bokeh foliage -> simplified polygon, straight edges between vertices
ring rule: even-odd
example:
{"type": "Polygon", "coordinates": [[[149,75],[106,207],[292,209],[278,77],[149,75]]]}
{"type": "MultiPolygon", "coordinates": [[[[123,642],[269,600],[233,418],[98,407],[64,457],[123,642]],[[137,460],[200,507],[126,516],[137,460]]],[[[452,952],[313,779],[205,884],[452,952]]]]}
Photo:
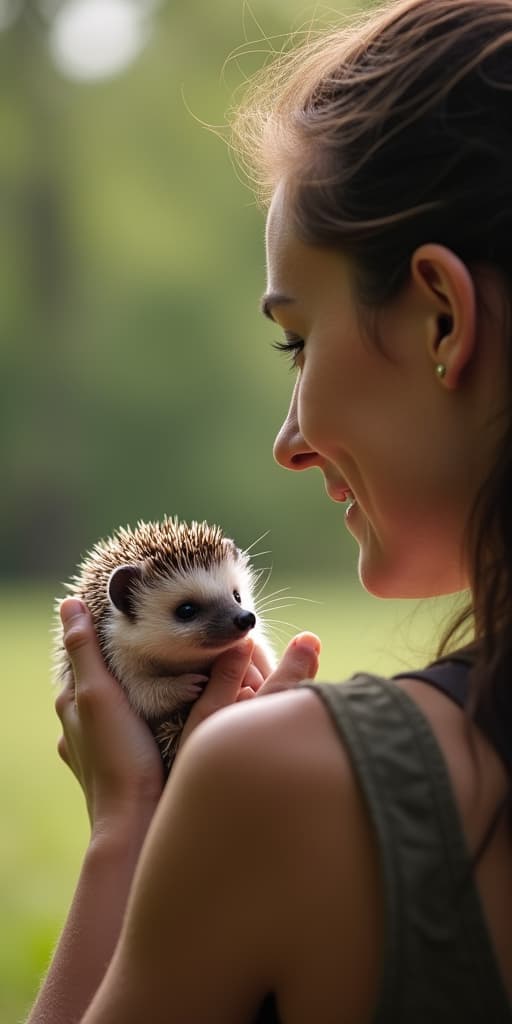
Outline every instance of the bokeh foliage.
{"type": "Polygon", "coordinates": [[[237,179],[226,144],[201,124],[220,125],[242,79],[273,47],[279,48],[290,28],[300,28],[312,14],[290,1],[252,0],[251,8],[237,0],[162,3],[154,12],[154,30],[142,55],[124,75],[86,85],[65,79],[53,66],[46,42],[49,12],[58,10],[59,2],[25,0],[19,17],[0,37],[0,198],[3,213],[0,237],[0,386],[2,513],[0,520],[0,575],[65,579],[86,547],[119,524],[168,514],[217,520],[244,545],[268,529],[276,560],[283,566],[326,567],[332,563],[332,545],[354,551],[344,532],[339,509],[329,509],[318,478],[296,480],[273,465],[270,447],[291,390],[291,379],[268,343],[280,333],[261,320],[257,303],[264,286],[263,218],[249,190],[237,179]],[[255,54],[229,59],[245,40],[256,41],[255,54]]]}

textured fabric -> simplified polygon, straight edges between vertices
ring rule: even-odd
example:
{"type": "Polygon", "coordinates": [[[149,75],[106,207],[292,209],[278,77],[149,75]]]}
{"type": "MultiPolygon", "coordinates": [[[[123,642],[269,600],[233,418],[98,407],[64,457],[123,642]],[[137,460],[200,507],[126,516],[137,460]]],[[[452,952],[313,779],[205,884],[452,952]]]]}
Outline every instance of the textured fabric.
{"type": "MultiPolygon", "coordinates": [[[[512,1024],[512,1011],[498,969],[477,892],[473,882],[470,861],[444,759],[428,723],[413,701],[390,680],[361,674],[342,684],[306,684],[322,699],[349,756],[362,789],[377,836],[383,872],[386,912],[384,966],[379,1001],[372,1024],[512,1024]]],[[[431,682],[464,707],[468,690],[468,661],[460,658],[460,663],[433,667],[407,675],[431,682]]],[[[253,1024],[280,1024],[274,999],[269,994],[253,1024]]]]}
{"type": "Polygon", "coordinates": [[[357,676],[343,684],[309,684],[325,704],[349,754],[362,789],[377,836],[383,870],[386,912],[384,967],[380,996],[373,1024],[512,1024],[512,1012],[496,963],[478,895],[472,879],[469,858],[444,760],[428,723],[413,701],[391,681],[371,676],[357,676]]]}

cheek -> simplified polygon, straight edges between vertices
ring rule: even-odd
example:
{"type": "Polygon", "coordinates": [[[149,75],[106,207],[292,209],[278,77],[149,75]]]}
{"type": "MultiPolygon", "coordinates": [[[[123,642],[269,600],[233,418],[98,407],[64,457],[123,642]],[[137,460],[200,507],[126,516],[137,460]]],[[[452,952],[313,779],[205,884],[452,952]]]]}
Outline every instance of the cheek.
{"type": "Polygon", "coordinates": [[[339,441],[346,435],[347,409],[338,383],[339,377],[335,369],[326,372],[323,367],[313,364],[302,371],[297,394],[297,414],[300,431],[306,442],[315,450],[325,455],[338,447],[339,441]]]}

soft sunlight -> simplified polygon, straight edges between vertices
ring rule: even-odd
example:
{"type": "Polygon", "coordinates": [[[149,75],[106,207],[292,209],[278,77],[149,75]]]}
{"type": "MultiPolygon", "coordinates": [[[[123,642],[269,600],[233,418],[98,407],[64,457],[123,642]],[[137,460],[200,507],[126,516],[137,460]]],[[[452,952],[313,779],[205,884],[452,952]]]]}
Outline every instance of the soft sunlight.
{"type": "Polygon", "coordinates": [[[54,20],[50,34],[50,47],[53,58],[59,70],[66,76],[83,81],[104,78],[120,73],[139,55],[148,37],[149,29],[147,14],[149,5],[128,0],[66,0],[54,20]]]}

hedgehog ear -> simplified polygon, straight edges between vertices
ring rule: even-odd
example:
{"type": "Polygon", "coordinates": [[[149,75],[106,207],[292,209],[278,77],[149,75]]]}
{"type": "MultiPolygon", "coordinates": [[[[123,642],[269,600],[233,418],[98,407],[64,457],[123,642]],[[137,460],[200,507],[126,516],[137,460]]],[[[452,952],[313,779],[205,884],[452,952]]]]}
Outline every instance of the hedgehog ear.
{"type": "Polygon", "coordinates": [[[113,571],[109,579],[108,586],[108,593],[111,600],[115,607],[130,618],[135,618],[135,607],[134,600],[133,585],[142,579],[143,574],[141,566],[134,564],[126,564],[118,567],[113,571]]]}

